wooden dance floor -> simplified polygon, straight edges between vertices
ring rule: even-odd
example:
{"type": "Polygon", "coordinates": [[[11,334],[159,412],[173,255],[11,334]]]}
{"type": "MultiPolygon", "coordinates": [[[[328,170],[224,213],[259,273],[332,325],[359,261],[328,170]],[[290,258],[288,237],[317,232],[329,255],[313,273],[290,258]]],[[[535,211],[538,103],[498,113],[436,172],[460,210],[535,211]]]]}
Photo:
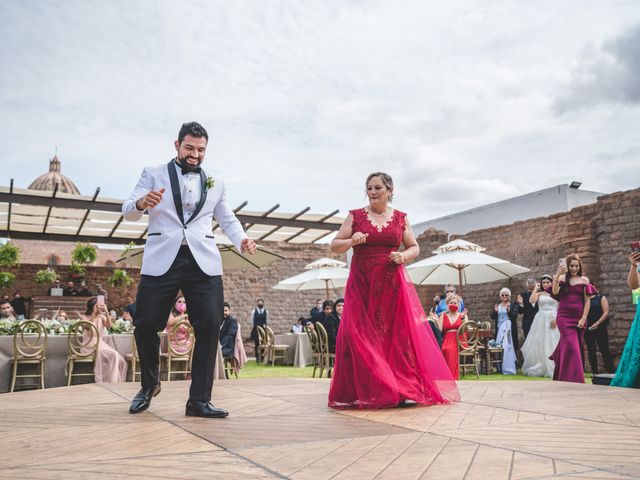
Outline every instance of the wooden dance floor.
{"type": "Polygon", "coordinates": [[[149,411],[135,416],[128,414],[128,404],[138,387],[134,384],[86,385],[0,395],[0,478],[23,479],[239,479],[268,478],[319,479],[341,478],[348,479],[619,479],[640,478],[640,390],[534,381],[460,382],[463,402],[452,406],[413,407],[369,412],[338,412],[325,407],[329,382],[325,379],[242,379],[215,382],[214,403],[231,411],[229,418],[212,420],[184,417],[184,405],[188,387],[186,382],[163,383],[161,395],[154,400],[149,411]]]}

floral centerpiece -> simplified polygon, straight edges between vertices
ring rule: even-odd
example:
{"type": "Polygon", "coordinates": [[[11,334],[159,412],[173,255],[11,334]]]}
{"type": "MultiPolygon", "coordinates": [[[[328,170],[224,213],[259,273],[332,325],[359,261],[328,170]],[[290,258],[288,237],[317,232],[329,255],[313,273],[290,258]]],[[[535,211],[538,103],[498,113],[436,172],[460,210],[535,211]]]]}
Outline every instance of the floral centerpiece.
{"type": "Polygon", "coordinates": [[[109,329],[109,333],[114,334],[131,333],[133,330],[133,326],[131,321],[126,320],[119,318],[112,322],[111,328],[109,329]]]}
{"type": "Polygon", "coordinates": [[[53,335],[64,335],[68,334],[71,326],[75,321],[70,320],[60,321],[55,319],[51,320],[47,319],[42,322],[48,334],[53,335]]]}
{"type": "Polygon", "coordinates": [[[14,335],[16,329],[19,322],[13,320],[5,319],[0,319],[0,335],[14,335]]]}

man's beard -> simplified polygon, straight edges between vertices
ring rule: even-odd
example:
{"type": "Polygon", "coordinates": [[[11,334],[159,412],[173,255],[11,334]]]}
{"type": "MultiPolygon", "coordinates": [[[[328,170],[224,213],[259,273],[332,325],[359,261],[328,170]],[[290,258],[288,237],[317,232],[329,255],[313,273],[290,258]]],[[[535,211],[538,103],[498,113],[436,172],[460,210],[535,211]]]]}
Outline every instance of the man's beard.
{"type": "Polygon", "coordinates": [[[204,159],[200,159],[195,166],[187,162],[188,157],[189,158],[195,158],[188,155],[182,158],[179,157],[177,158],[178,162],[185,170],[192,171],[199,167],[204,159]]]}

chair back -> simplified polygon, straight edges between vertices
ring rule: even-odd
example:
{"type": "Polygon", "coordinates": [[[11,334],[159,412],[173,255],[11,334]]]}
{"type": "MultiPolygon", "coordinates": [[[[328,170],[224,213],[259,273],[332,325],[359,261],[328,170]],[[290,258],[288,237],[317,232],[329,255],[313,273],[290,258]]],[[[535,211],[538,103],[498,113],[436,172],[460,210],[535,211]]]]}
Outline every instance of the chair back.
{"type": "Polygon", "coordinates": [[[30,358],[34,359],[43,356],[45,352],[48,338],[46,329],[42,323],[36,320],[27,320],[18,324],[17,328],[14,334],[13,342],[14,356],[16,357],[30,358]]]}
{"type": "Polygon", "coordinates": [[[328,339],[328,335],[326,330],[324,326],[320,322],[316,322],[315,327],[318,337],[319,346],[322,353],[329,353],[328,339]]]}
{"type": "Polygon", "coordinates": [[[489,321],[484,321],[480,322],[476,322],[478,323],[478,327],[480,330],[487,331],[491,331],[492,329],[491,322],[489,321]]]}
{"type": "Polygon", "coordinates": [[[274,346],[275,344],[275,335],[273,331],[269,326],[264,326],[264,330],[266,334],[266,344],[269,346],[274,346]]]}
{"type": "Polygon", "coordinates": [[[259,345],[264,347],[268,345],[267,334],[264,328],[258,325],[256,328],[258,335],[258,337],[259,345]]]}
{"type": "Polygon", "coordinates": [[[456,334],[459,352],[475,352],[477,349],[479,339],[478,334],[479,327],[476,321],[468,320],[461,325],[457,330],[456,334]]]}
{"type": "Polygon", "coordinates": [[[312,349],[312,350],[315,354],[319,354],[320,352],[320,348],[318,336],[315,330],[308,325],[305,325],[305,330],[310,342],[312,349]]]}
{"type": "Polygon", "coordinates": [[[67,336],[68,354],[75,357],[94,358],[98,352],[99,344],[99,333],[97,328],[92,322],[84,320],[79,320],[71,325],[67,336]]]}
{"type": "Polygon", "coordinates": [[[193,349],[195,341],[194,340],[194,334],[192,325],[187,321],[181,321],[171,326],[167,334],[168,345],[167,350],[170,355],[174,356],[183,356],[190,355],[193,349]]]}

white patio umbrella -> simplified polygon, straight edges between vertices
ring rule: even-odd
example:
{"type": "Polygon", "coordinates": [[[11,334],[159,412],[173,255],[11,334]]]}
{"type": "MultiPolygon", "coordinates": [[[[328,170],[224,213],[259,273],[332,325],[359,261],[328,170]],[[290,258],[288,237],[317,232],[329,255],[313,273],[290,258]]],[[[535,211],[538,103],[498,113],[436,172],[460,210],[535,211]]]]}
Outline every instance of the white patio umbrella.
{"type": "Polygon", "coordinates": [[[329,288],[339,288],[345,286],[349,275],[349,269],[341,267],[322,267],[310,269],[300,274],[299,274],[281,281],[273,287],[273,289],[299,291],[306,290],[325,289],[326,298],[329,299],[329,288]]]}
{"type": "MultiPolygon", "coordinates": [[[[230,243],[217,243],[221,256],[223,268],[226,270],[250,268],[260,268],[276,260],[285,258],[284,257],[259,245],[257,246],[257,250],[254,255],[242,254],[230,243]]],[[[140,267],[142,264],[142,259],[144,250],[143,246],[129,248],[121,258],[117,259],[115,263],[127,263],[127,264],[140,267]]]]}
{"type": "Polygon", "coordinates": [[[457,239],[442,245],[431,253],[438,254],[445,253],[453,251],[472,251],[481,252],[486,250],[485,248],[471,242],[461,239],[457,239]]]}
{"type": "Polygon", "coordinates": [[[346,263],[339,260],[324,257],[308,264],[304,267],[306,271],[307,270],[326,267],[332,268],[337,267],[346,267],[347,265],[346,263]]]}
{"type": "Polygon", "coordinates": [[[406,268],[413,283],[420,285],[458,284],[461,294],[463,285],[490,282],[508,278],[512,276],[530,271],[530,269],[512,263],[474,250],[456,250],[445,253],[440,253],[411,265],[406,268]]]}

